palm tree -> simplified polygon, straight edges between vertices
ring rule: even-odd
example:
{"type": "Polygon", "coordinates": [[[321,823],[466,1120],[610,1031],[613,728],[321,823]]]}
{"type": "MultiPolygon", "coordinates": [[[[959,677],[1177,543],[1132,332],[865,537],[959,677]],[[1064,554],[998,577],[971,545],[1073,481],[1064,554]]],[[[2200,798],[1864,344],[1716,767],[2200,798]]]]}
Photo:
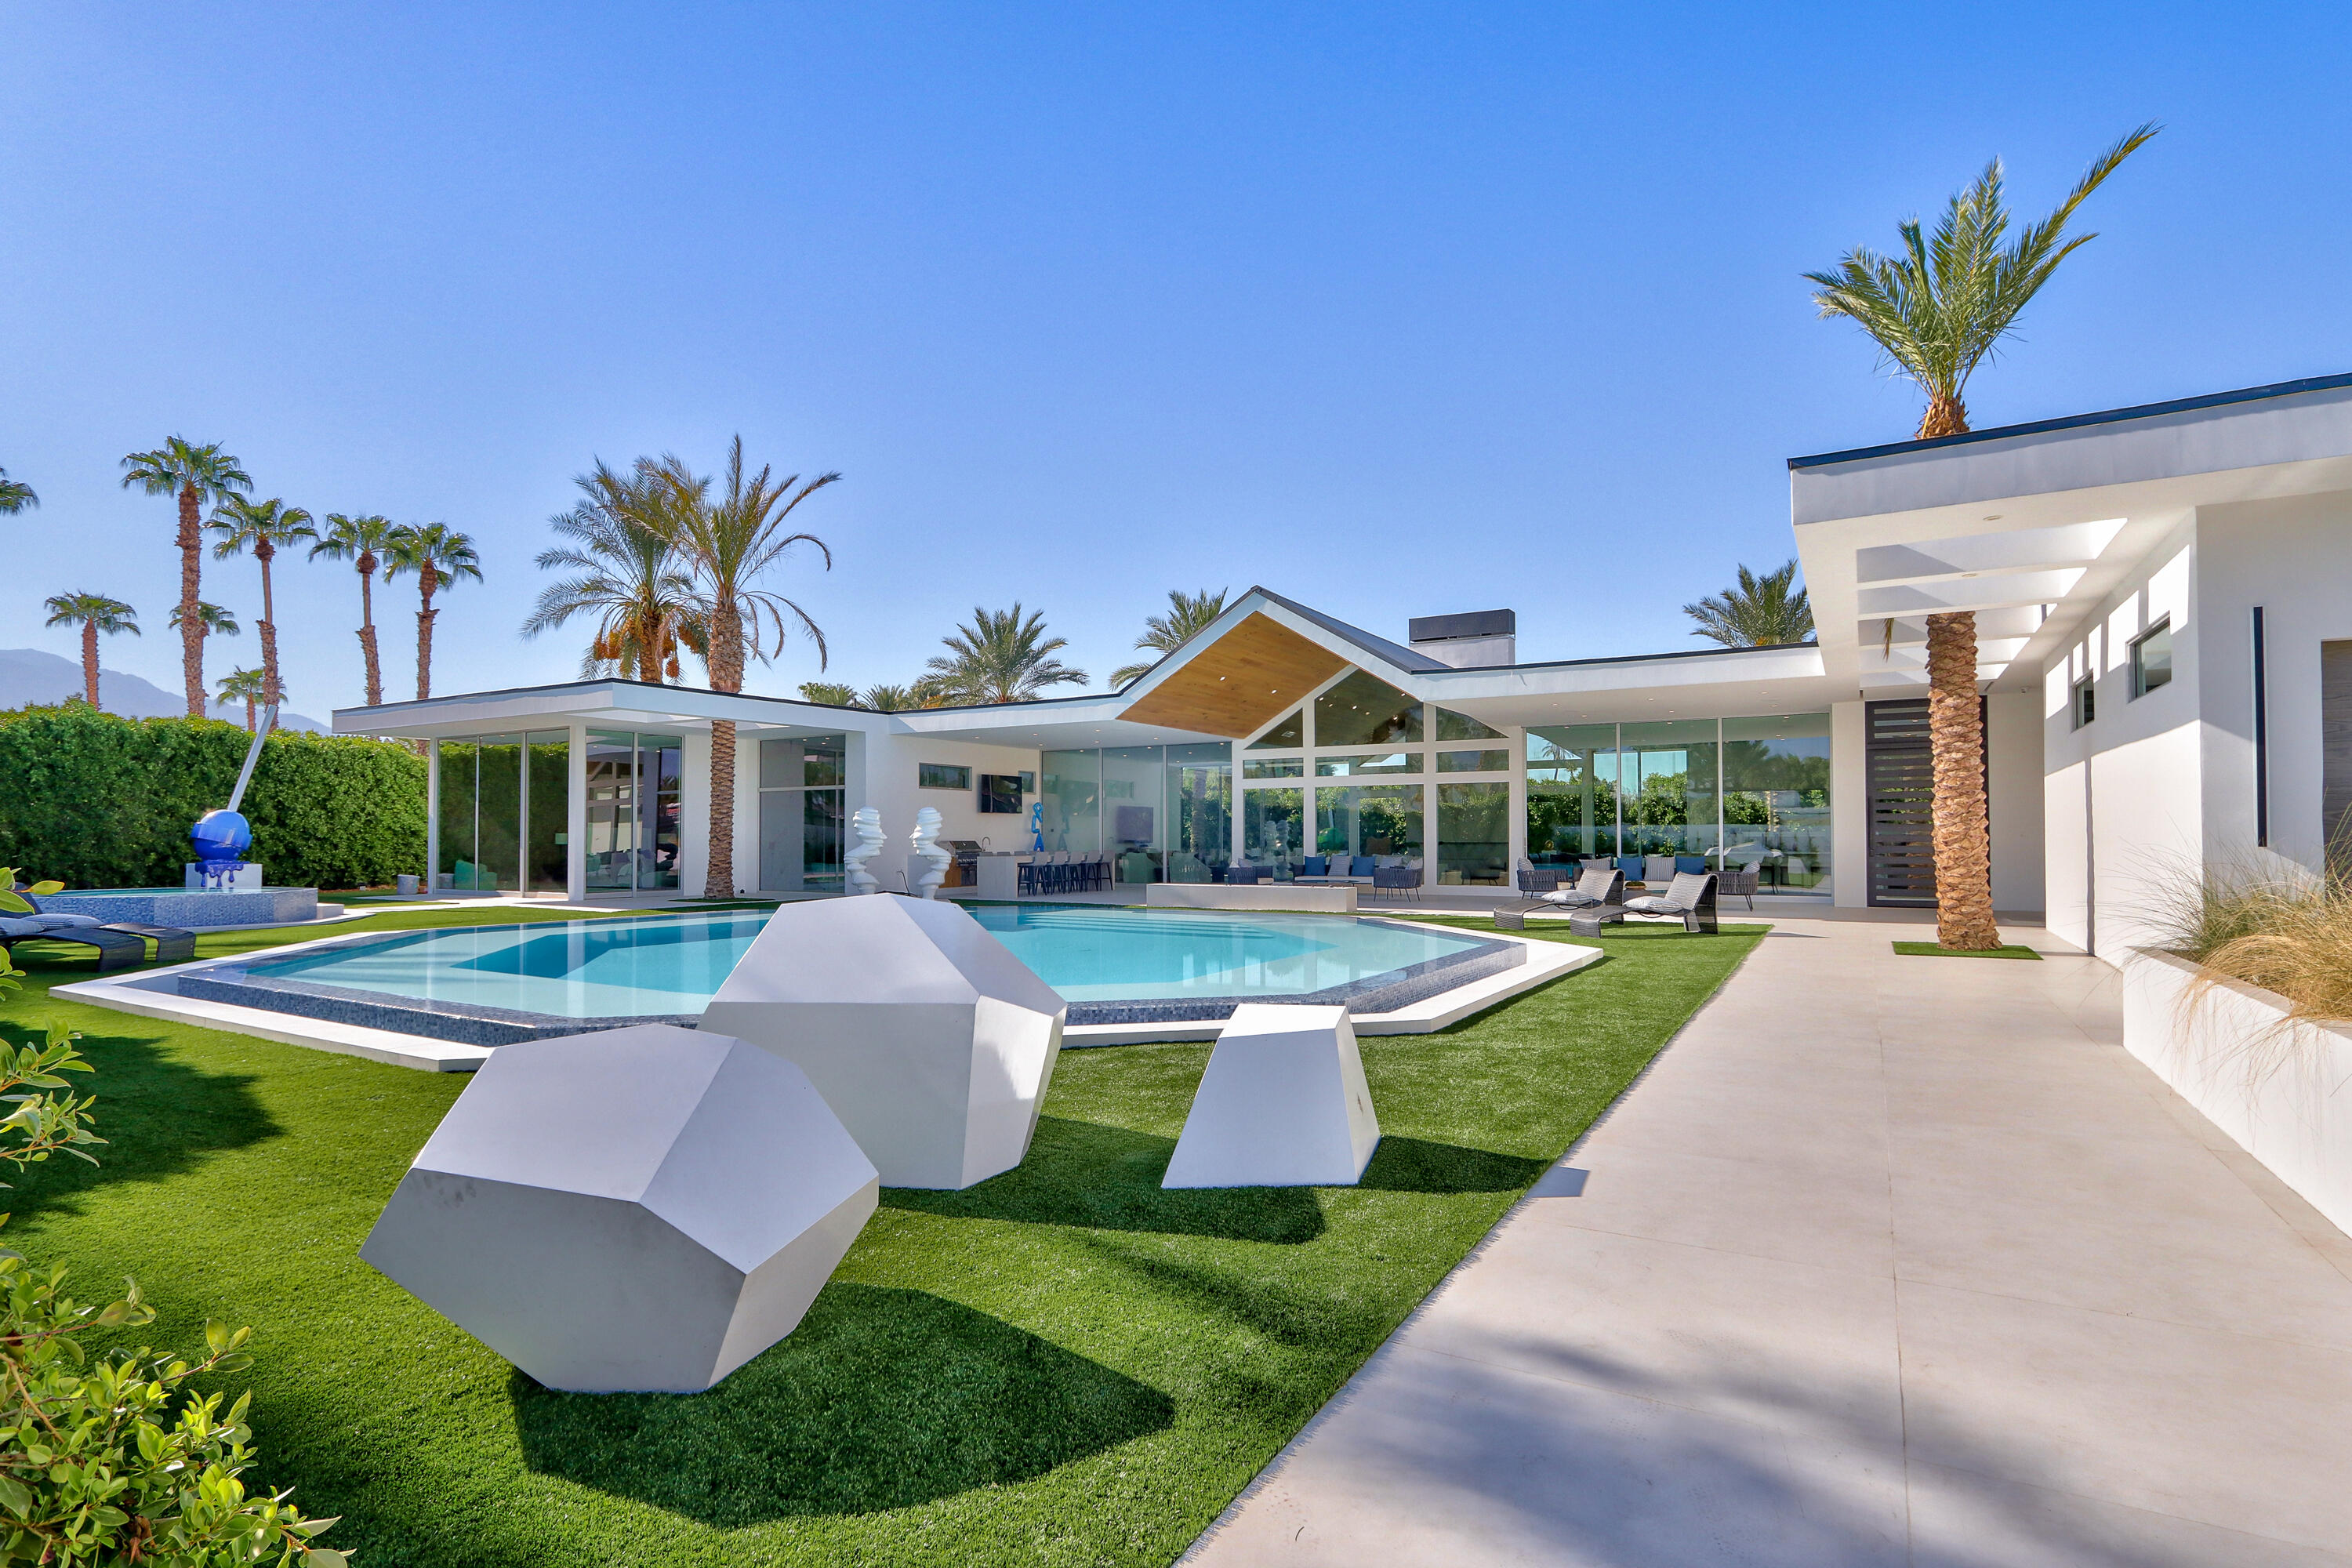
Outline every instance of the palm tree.
{"type": "Polygon", "coordinates": [[[929,677],[947,700],[958,703],[1003,703],[1035,700],[1045,688],[1059,684],[1086,684],[1086,672],[1066,666],[1050,656],[1067,646],[1066,638],[1044,637],[1042,612],[1031,612],[1024,620],[1018,602],[1007,612],[992,612],[975,606],[975,622],[942,640],[952,655],[935,657],[928,662],[929,677]]]}
{"type": "MultiPolygon", "coordinates": [[[[198,605],[198,619],[205,636],[241,636],[241,626],[229,610],[209,602],[200,602],[198,605]]],[[[183,622],[182,607],[175,605],[170,613],[169,626],[177,630],[183,622]]]]}
{"type": "Polygon", "coordinates": [[[932,689],[926,683],[919,682],[913,687],[891,684],[875,684],[858,695],[856,705],[876,711],[887,712],[914,710],[939,705],[932,696],[932,689]]]}
{"type": "MultiPolygon", "coordinates": [[[[1173,589],[1167,595],[1171,607],[1168,615],[1147,616],[1145,633],[1132,645],[1138,649],[1152,649],[1164,658],[1213,624],[1223,611],[1227,590],[1221,589],[1213,594],[1205,590],[1192,595],[1173,589]]],[[[1158,660],[1129,664],[1114,671],[1109,679],[1112,688],[1122,688],[1147,673],[1158,660]]]]}
{"type": "MultiPolygon", "coordinates": [[[[747,657],[765,660],[782,648],[787,632],[785,611],[816,645],[822,671],[828,660],[823,632],[795,601],[754,586],[761,575],[802,542],[814,546],[830,570],[830,548],[811,533],[786,531],[792,512],[814,491],[839,480],[838,472],[824,473],[803,485],[795,474],[775,481],[768,466],[747,477],[740,435],[731,445],[722,493],[713,500],[710,479],[695,477],[676,457],[667,457],[647,470],[662,482],[653,515],[659,531],[674,544],[694,576],[709,630],[706,663],[713,690],[740,691],[747,657]]],[[[732,862],[736,736],[733,721],[712,721],[709,838],[705,897],[731,898],[736,893],[732,862]]]]}
{"type": "Polygon", "coordinates": [[[673,544],[644,519],[655,515],[660,484],[645,463],[625,478],[600,461],[593,471],[575,479],[584,496],[573,508],[551,519],[551,527],[573,542],[542,551],[535,559],[541,569],[571,569],[574,574],[545,586],[521,632],[526,638],[563,625],[574,616],[593,615],[598,626],[582,664],[583,675],[618,675],[656,684],[682,677],[678,650],[681,643],[699,654],[707,645],[692,581],[680,569],[673,544]]]}
{"type": "Polygon", "coordinates": [[[262,664],[268,689],[263,700],[273,707],[282,700],[277,647],[271,565],[277,552],[317,540],[311,514],[299,507],[288,507],[278,497],[257,502],[233,495],[217,505],[206,528],[216,536],[214,552],[215,559],[226,559],[249,551],[260,566],[264,610],[257,624],[261,638],[262,664]]]}
{"type": "Polygon", "coordinates": [[[2003,166],[1996,157],[1972,184],[1951,197],[1930,238],[1915,217],[1897,226],[1904,254],[1896,259],[1858,247],[1844,258],[1836,271],[1804,274],[1820,288],[1812,298],[1822,318],[1849,317],[1873,339],[1887,360],[1927,392],[1928,403],[1914,438],[1920,439],[1966,433],[1969,428],[1962,395],[1968,379],[2013,329],[2019,314],[2068,254],[2097,237],[2093,233],[2064,239],[2064,226],[2077,207],[2132,153],[2160,130],[2150,122],[2127,134],[2096,160],[2061,205],[2003,247],[2010,217],[2002,195],[2003,166]]]}
{"type": "Polygon", "coordinates": [[[37,496],[29,485],[7,479],[5,468],[0,468],[0,515],[6,515],[35,508],[39,504],[37,496]]]}
{"type": "Polygon", "coordinates": [[[250,490],[252,482],[235,457],[225,453],[218,443],[194,447],[175,435],[156,449],[125,456],[122,485],[152,495],[177,494],[179,520],[177,542],[182,556],[180,608],[184,692],[188,718],[205,718],[207,705],[203,672],[204,626],[200,616],[201,517],[205,503],[223,501],[238,490],[250,490]]]}
{"type": "Polygon", "coordinates": [[[434,594],[465,577],[481,581],[478,553],[468,535],[450,531],[443,522],[397,526],[386,537],[386,579],[412,572],[418,577],[421,607],[417,615],[417,660],[416,696],[419,700],[428,698],[433,625],[439,612],[432,605],[434,594]]]}
{"type": "Polygon", "coordinates": [[[94,709],[100,707],[99,650],[99,635],[124,632],[140,635],[135,610],[128,604],[102,595],[80,593],[52,596],[46,601],[46,607],[52,612],[46,625],[52,626],[79,624],[81,629],[81,657],[87,701],[94,709]]]}
{"type": "Polygon", "coordinates": [[[269,682],[266,670],[258,668],[238,668],[218,681],[218,706],[225,707],[241,700],[245,705],[246,727],[250,733],[257,729],[257,705],[268,701],[269,682]]]}
{"type": "MultiPolygon", "coordinates": [[[[2002,165],[1995,158],[1973,184],[1952,197],[1930,238],[1916,218],[1898,225],[1904,254],[1895,259],[1856,247],[1833,272],[1806,274],[1822,316],[1851,318],[1874,341],[1885,356],[1928,395],[1916,440],[1963,434],[1969,429],[1963,395],[1969,378],[2011,331],[2021,310],[2067,256],[2096,236],[2064,237],[2065,225],[2084,200],[2159,129],[2150,122],[2125,136],[2091,165],[2062,205],[2004,247],[2010,218],[2002,195],[2002,165]]],[[[1975,624],[1971,612],[1927,616],[1930,732],[1934,778],[1932,820],[1940,947],[1962,951],[1991,949],[2000,942],[1992,910],[1975,624]]]]}
{"type": "Polygon", "coordinates": [[[1815,629],[1805,588],[1796,584],[1800,563],[1792,557],[1781,567],[1759,577],[1743,563],[1738,567],[1738,586],[1684,606],[1684,612],[1699,624],[1693,635],[1710,638],[1727,647],[1747,647],[1801,643],[1811,637],[1815,629]]]}
{"type": "Polygon", "coordinates": [[[845,708],[861,706],[855,688],[843,683],[811,681],[801,683],[797,690],[803,700],[811,702],[845,708]]]}
{"type": "Polygon", "coordinates": [[[353,515],[328,513],[309,554],[312,560],[323,554],[331,559],[354,561],[362,590],[362,623],[357,634],[362,647],[365,675],[366,706],[381,705],[383,699],[378,646],[372,614],[372,578],[379,566],[394,526],[389,519],[376,514],[353,515]]]}

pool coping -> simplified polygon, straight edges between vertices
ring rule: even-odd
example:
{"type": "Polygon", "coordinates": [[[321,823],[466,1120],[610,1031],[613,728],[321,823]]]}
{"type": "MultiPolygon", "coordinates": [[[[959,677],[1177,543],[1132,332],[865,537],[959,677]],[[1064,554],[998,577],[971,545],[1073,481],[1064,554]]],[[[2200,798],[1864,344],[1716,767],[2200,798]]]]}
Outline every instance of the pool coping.
{"type": "MultiPolygon", "coordinates": [[[[137,1016],[216,1028],[422,1070],[470,1072],[492,1054],[496,1045],[417,1035],[371,1026],[344,1017],[314,1016],[177,993],[178,979],[194,972],[235,966],[236,959],[213,958],[53,986],[51,994],[137,1016]]],[[[1601,948],[1482,931],[1474,933],[1480,942],[1519,949],[1519,962],[1430,994],[1394,999],[1386,1011],[1352,1015],[1357,1035],[1417,1035],[1438,1030],[1601,959],[1601,948]]],[[[1214,1039],[1227,1021],[1223,1017],[1065,1025],[1062,1045],[1070,1047],[1214,1039]]],[[[272,961],[353,939],[341,934],[269,948],[267,956],[272,961]]],[[[589,1032],[575,1020],[554,1031],[554,1036],[589,1032]]],[[[597,1028],[619,1027],[638,1020],[593,1020],[597,1028]]],[[[699,1014],[664,1018],[693,1025],[699,1014]]]]}

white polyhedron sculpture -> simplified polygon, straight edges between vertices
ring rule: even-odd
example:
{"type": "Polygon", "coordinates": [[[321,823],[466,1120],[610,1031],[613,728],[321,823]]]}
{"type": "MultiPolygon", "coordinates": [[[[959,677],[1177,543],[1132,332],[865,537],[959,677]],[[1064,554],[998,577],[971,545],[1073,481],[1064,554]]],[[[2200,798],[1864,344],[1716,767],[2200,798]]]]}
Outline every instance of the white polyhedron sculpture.
{"type": "Polygon", "coordinates": [[[1244,1003],[1235,1008],[1215,1046],[1162,1182],[1163,1188],[1243,1186],[1350,1185],[1358,1182],[1381,1138],[1349,1013],[1342,1006],[1244,1003]]]}
{"type": "Polygon", "coordinates": [[[419,1152],[361,1249],[361,1257],[546,1386],[565,1390],[701,1392],[793,1331],[877,1206],[878,1175],[802,1071],[773,1055],[724,1036],[656,1024],[499,1047],[419,1152]]]}
{"type": "Polygon", "coordinates": [[[769,921],[705,1010],[700,1026],[761,1045],[803,1068],[889,1186],[940,1189],[963,1188],[1018,1165],[1025,1155],[1061,1043],[1067,1005],[967,911],[954,904],[887,896],[783,904],[769,921]]]}

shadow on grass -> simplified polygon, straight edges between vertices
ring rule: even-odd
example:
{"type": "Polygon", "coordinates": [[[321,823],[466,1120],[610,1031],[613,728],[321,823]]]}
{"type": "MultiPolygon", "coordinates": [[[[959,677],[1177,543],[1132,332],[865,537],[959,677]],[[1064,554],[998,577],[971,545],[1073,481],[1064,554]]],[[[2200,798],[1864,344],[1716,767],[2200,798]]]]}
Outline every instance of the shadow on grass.
{"type": "Polygon", "coordinates": [[[1029,1155],[1018,1168],[960,1192],[885,1188],[880,1202],[887,1207],[949,1217],[993,1219],[1095,1229],[1184,1234],[1223,1239],[1295,1244],[1314,1240],[1325,1230],[1322,1212],[1311,1189],[1274,1188],[1162,1190],[1160,1184],[1174,1147],[1173,1140],[1123,1128],[1042,1115],[1029,1155]]]}
{"type": "Polygon", "coordinates": [[[1168,1394],[989,1316],[922,1291],[836,1282],[827,1286],[794,1333],[703,1394],[572,1394],[549,1391],[517,1371],[509,1384],[524,1460],[530,1468],[726,1529],[795,1516],[862,1514],[917,1505],[978,1488],[1027,1481],[1062,1465],[1171,1426],[1175,1405],[1168,1394]]]}
{"type": "MultiPolygon", "coordinates": [[[[276,1136],[283,1131],[253,1091],[256,1074],[208,1073],[171,1058],[154,1037],[102,1034],[84,1028],[75,1047],[94,1066],[93,1073],[68,1075],[72,1093],[95,1097],[94,1129],[107,1142],[93,1150],[98,1166],[61,1154],[12,1174],[7,1205],[29,1215],[43,1201],[68,1201],[80,1193],[116,1182],[161,1180],[185,1173],[212,1152],[242,1148],[276,1136]]],[[[6,1022],[12,1037],[27,1039],[47,1011],[37,998],[14,1011],[6,1022]]]]}
{"type": "Polygon", "coordinates": [[[1390,1134],[1382,1136],[1357,1186],[1363,1189],[1433,1194],[1513,1192],[1533,1184],[1551,1162],[1390,1134]]]}

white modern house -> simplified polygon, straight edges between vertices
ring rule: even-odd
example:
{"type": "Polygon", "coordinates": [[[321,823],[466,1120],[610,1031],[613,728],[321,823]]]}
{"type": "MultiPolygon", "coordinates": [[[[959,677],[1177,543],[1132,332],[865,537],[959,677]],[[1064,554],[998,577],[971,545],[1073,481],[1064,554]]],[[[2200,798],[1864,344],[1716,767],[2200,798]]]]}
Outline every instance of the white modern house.
{"type": "Polygon", "coordinates": [[[432,863],[437,886],[569,895],[703,886],[712,721],[737,724],[734,862],[740,893],[792,895],[839,889],[847,815],[876,806],[894,847],[878,865],[892,887],[917,810],[938,807],[947,838],[1108,858],[1118,883],[1219,879],[1236,861],[1290,875],[1318,852],[1410,868],[1425,889],[1504,892],[1516,865],[1633,853],[1758,869],[1766,893],[1858,906],[1929,907],[1923,617],[1940,609],[1978,613],[1996,903],[2096,952],[2125,942],[2153,871],[2222,854],[2322,866],[2329,826],[2352,809],[2352,376],[1790,460],[1793,526],[1820,631],[1818,644],[1522,664],[1511,611],[1429,616],[1392,641],[1262,587],[1242,595],[1211,627],[1118,694],[892,713],[603,679],[338,711],[337,731],[427,739],[433,757],[432,863]]]}

